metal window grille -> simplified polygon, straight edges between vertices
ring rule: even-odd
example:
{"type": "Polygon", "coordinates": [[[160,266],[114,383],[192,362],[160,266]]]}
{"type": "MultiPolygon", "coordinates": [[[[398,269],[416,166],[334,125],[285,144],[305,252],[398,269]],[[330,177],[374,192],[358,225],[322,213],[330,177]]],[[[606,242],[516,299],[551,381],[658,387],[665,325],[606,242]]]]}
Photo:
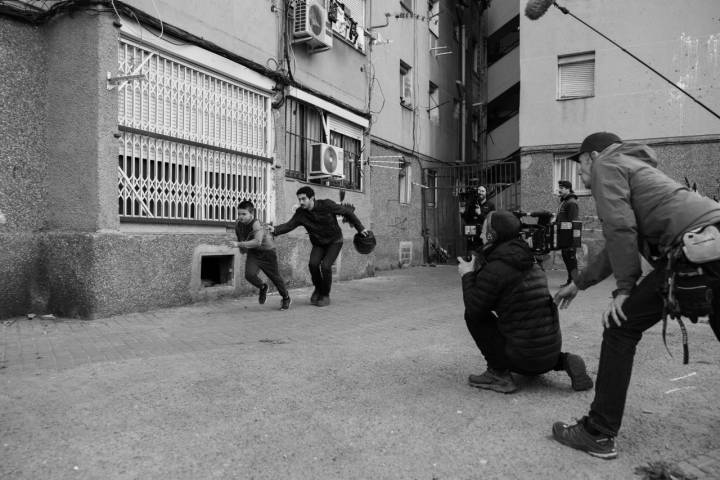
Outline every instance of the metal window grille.
{"type": "Polygon", "coordinates": [[[331,180],[330,185],[356,190],[361,190],[361,173],[362,169],[360,153],[361,141],[332,131],[330,133],[330,144],[342,148],[344,152],[344,172],[345,178],[338,180],[331,180]]]}
{"type": "Polygon", "coordinates": [[[255,202],[259,218],[267,219],[270,209],[270,159],[268,155],[269,113],[269,96],[229,79],[121,38],[118,57],[120,75],[145,74],[147,81],[121,84],[118,89],[120,139],[118,169],[119,213],[122,217],[227,222],[234,220],[236,205],[240,200],[249,199],[255,202]]]}
{"type": "Polygon", "coordinates": [[[558,58],[558,99],[567,99],[591,97],[594,96],[595,54],[593,52],[574,55],[563,56],[558,58]]]}
{"type": "Polygon", "coordinates": [[[567,180],[571,181],[573,185],[573,189],[576,194],[590,194],[590,190],[585,187],[578,167],[578,163],[566,158],[568,153],[554,155],[553,168],[554,175],[553,182],[553,188],[556,195],[558,192],[558,182],[561,180],[567,180]]]}
{"type": "Polygon", "coordinates": [[[408,204],[411,202],[412,188],[412,169],[410,166],[406,166],[399,171],[398,179],[399,189],[399,202],[403,204],[408,204]]]}
{"type": "Polygon", "coordinates": [[[403,266],[407,266],[411,265],[412,261],[412,253],[413,245],[411,241],[399,241],[399,264],[403,266]]]}

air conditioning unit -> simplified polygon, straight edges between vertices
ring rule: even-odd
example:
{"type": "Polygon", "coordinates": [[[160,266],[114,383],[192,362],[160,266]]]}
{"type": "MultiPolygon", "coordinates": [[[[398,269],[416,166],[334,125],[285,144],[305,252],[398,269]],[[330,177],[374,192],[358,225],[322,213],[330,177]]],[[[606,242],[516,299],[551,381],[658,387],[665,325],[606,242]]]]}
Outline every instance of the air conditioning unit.
{"type": "Polygon", "coordinates": [[[311,144],[311,157],[309,173],[309,178],[318,178],[329,177],[344,178],[344,153],[342,148],[323,143],[311,144]]]}
{"type": "Polygon", "coordinates": [[[332,47],[333,39],[332,25],[328,19],[325,0],[296,0],[295,5],[293,35],[294,39],[294,43],[305,43],[312,52],[327,50],[332,47]]]}

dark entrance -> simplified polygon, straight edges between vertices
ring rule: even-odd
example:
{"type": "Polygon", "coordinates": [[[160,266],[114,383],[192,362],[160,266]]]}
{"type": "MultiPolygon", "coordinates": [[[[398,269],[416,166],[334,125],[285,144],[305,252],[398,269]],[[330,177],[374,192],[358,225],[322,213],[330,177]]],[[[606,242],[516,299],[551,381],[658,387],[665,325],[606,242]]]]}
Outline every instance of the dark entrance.
{"type": "Polygon", "coordinates": [[[479,186],[486,186],[488,199],[494,202],[497,209],[514,210],[520,208],[520,186],[519,153],[504,161],[489,166],[476,164],[438,167],[423,169],[426,188],[423,189],[423,220],[424,254],[426,262],[438,261],[438,252],[444,250],[451,262],[459,255],[465,255],[465,241],[460,210],[472,199],[479,186]]]}

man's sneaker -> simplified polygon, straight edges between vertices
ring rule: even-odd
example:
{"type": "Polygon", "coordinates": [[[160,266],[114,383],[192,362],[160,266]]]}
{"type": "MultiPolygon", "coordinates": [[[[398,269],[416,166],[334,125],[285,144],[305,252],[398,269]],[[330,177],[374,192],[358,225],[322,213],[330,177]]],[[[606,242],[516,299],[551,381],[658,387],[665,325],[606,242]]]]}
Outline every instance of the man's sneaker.
{"type": "Polygon", "coordinates": [[[562,422],[555,422],[552,429],[553,436],[557,441],[569,447],[583,451],[593,456],[604,459],[613,459],[617,457],[617,451],[614,437],[602,434],[594,435],[588,432],[585,427],[583,419],[572,425],[568,425],[562,422]]]}
{"type": "Polygon", "coordinates": [[[291,298],[288,296],[283,298],[282,297],[280,310],[288,310],[292,302],[291,298]]]}
{"type": "Polygon", "coordinates": [[[582,391],[590,389],[593,387],[593,381],[587,373],[585,364],[582,358],[578,355],[567,353],[564,358],[563,365],[564,369],[570,377],[573,390],[578,391],[582,391]]]}
{"type": "Polygon", "coordinates": [[[468,380],[471,387],[472,386],[478,388],[491,390],[502,393],[514,393],[518,388],[513,379],[510,371],[500,371],[490,368],[488,368],[485,372],[480,375],[470,375],[468,380]]]}
{"type": "Polygon", "coordinates": [[[330,297],[328,296],[320,296],[316,303],[314,304],[317,306],[322,307],[330,305],[330,297]]]}
{"type": "Polygon", "coordinates": [[[317,303],[321,295],[317,289],[315,289],[312,294],[310,298],[310,303],[313,305],[317,305],[317,303]]]}
{"type": "Polygon", "coordinates": [[[260,286],[258,300],[260,304],[264,304],[266,302],[267,296],[268,286],[269,285],[265,284],[261,287],[260,286]]]}

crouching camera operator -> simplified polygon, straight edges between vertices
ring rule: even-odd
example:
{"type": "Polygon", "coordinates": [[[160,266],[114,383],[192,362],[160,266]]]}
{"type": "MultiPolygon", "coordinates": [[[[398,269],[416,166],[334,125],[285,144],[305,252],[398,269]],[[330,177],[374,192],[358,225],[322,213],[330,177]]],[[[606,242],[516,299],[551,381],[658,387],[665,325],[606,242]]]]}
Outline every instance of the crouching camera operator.
{"type": "Polygon", "coordinates": [[[539,375],[552,370],[565,371],[570,377],[573,389],[579,391],[592,388],[593,382],[587,374],[584,361],[580,356],[561,352],[562,341],[557,308],[549,292],[545,274],[534,260],[528,244],[519,237],[521,224],[514,214],[508,211],[502,210],[488,213],[480,233],[484,244],[480,257],[473,256],[469,262],[458,256],[458,270],[462,280],[466,325],[487,363],[487,370],[480,375],[469,375],[469,384],[474,387],[510,394],[518,389],[511,372],[527,375],[539,375]]]}

